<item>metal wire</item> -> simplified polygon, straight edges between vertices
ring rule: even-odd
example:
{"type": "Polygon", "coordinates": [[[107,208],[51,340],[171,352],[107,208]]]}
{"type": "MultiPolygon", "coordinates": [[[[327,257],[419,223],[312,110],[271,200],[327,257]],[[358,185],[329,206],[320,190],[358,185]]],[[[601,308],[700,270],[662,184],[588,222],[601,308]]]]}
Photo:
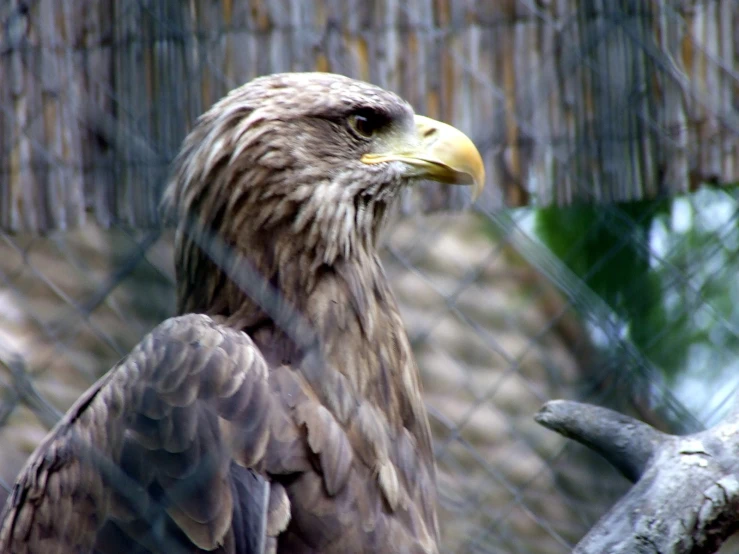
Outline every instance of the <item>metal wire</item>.
{"type": "MultiPolygon", "coordinates": [[[[653,203],[636,216],[623,205],[610,205],[607,214],[593,219],[593,227],[617,237],[583,273],[573,270],[588,241],[587,231],[560,257],[553,254],[533,224],[537,206],[517,210],[480,208],[464,214],[405,215],[388,235],[383,255],[423,376],[439,468],[440,516],[446,552],[566,553],[627,487],[623,479],[588,452],[536,427],[531,416],[546,399],[567,397],[616,406],[666,429],[697,430],[723,413],[739,388],[734,363],[739,346],[739,292],[735,277],[739,258],[738,201],[735,189],[685,194],[692,216],[688,231],[676,223],[679,210],[667,200],[653,203]],[[665,323],[641,344],[634,343],[631,322],[593,286],[596,275],[609,270],[626,247],[646,258],[664,296],[665,323]],[[701,389],[705,410],[685,402],[685,381],[701,375],[722,376],[722,392],[701,389]],[[689,342],[684,363],[671,374],[659,353],[673,341],[689,342]],[[718,230],[710,227],[716,209],[729,213],[718,230]]],[[[39,236],[2,233],[0,244],[0,501],[12,491],[12,481],[27,456],[79,394],[129,350],[152,327],[173,313],[172,237],[168,231],[137,231],[115,223],[109,228],[92,221],[80,229],[39,236]]],[[[69,125],[77,126],[114,150],[126,144],[125,158],[92,158],[85,167],[72,167],[33,134],[46,115],[41,106],[23,122],[10,98],[0,104],[0,133],[13,139],[0,144],[0,175],[9,175],[12,153],[25,136],[38,156],[35,162],[56,170],[109,172],[112,178],[139,172],[144,183],[160,180],[180,137],[158,135],[145,117],[158,115],[155,104],[143,115],[117,95],[108,75],[84,74],[117,115],[97,114],[92,128],[88,106],[73,94],[59,93],[58,103],[69,125]]],[[[476,140],[484,154],[496,156],[507,146],[495,124],[510,116],[534,149],[563,139],[543,134],[534,122],[537,104],[549,101],[556,71],[580,72],[592,78],[611,79],[612,68],[599,65],[591,53],[614,33],[645,53],[662,80],[681,83],[685,101],[719,119],[722,132],[739,134],[738,114],[721,112],[704,89],[689,81],[676,64],[625,17],[610,19],[602,34],[590,36],[558,67],[545,67],[529,81],[530,105],[510,114],[508,85],[487,74],[458,41],[449,52],[456,66],[499,106],[476,121],[476,140]]],[[[122,20],[135,10],[143,10],[154,26],[145,33],[104,36],[87,43],[40,45],[22,35],[30,13],[38,13],[40,3],[13,1],[0,8],[0,75],[9,75],[16,52],[31,52],[41,58],[62,50],[69,56],[91,56],[115,48],[168,40],[191,46],[195,67],[208,69],[205,87],[225,91],[240,83],[240,78],[199,53],[199,44],[217,44],[227,33],[265,34],[248,26],[203,25],[171,19],[163,3],[132,0],[120,3],[122,20]]],[[[556,18],[543,2],[515,0],[520,19],[560,36],[563,42],[577,30],[576,16],[556,18]]],[[[621,100],[643,126],[630,130],[672,148],[679,146],[675,135],[636,98],[621,100]]],[[[432,44],[460,34],[459,21],[442,26],[417,19],[417,10],[401,2],[397,7],[408,28],[423,30],[432,44]]],[[[594,137],[594,144],[568,142],[553,150],[553,162],[570,169],[580,153],[610,153],[609,137],[594,137]]],[[[692,31],[685,38],[714,65],[739,84],[736,60],[728,59],[692,31]]],[[[331,40],[332,28],[296,18],[277,24],[280,31],[303,30],[317,43],[331,40]]],[[[281,302],[253,275],[240,275],[240,285],[273,307],[281,302]]],[[[482,19],[478,32],[500,32],[515,23],[494,14],[482,19]]],[[[637,304],[644,292],[636,281],[623,283],[620,299],[637,304]]],[[[285,320],[290,332],[303,333],[308,322],[291,312],[285,320]]],[[[202,111],[201,100],[179,96],[179,109],[202,111]]],[[[596,198],[593,184],[573,175],[574,185],[596,198]]],[[[47,77],[39,65],[28,69],[32,81],[42,83],[47,77]]],[[[71,75],[58,86],[62,91],[75,88],[71,75]]],[[[670,8],[667,17],[680,21],[686,13],[670,8]]],[[[18,170],[35,174],[37,167],[14,163],[18,170]]],[[[215,242],[218,259],[231,254],[215,242]]],[[[616,120],[624,116],[615,111],[600,116],[616,120]]],[[[354,68],[334,65],[334,70],[351,73],[354,68]]],[[[638,175],[636,166],[623,169],[638,175]]]]}

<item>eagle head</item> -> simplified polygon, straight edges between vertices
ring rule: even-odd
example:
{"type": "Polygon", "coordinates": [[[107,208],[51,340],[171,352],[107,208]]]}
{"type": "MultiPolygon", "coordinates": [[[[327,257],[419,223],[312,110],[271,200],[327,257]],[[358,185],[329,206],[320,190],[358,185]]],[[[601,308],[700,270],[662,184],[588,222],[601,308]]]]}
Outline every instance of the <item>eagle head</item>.
{"type": "Polygon", "coordinates": [[[230,92],[197,120],[174,164],[173,176],[164,194],[164,205],[178,225],[176,263],[179,281],[192,283],[203,266],[200,256],[193,253],[195,228],[205,229],[248,258],[268,280],[285,262],[289,265],[301,260],[309,272],[320,266],[374,253],[379,232],[403,186],[425,179],[451,184],[473,184],[475,196],[484,184],[484,169],[480,154],[468,137],[449,125],[415,114],[410,105],[398,96],[376,86],[338,75],[325,73],[283,73],[258,78],[230,92]]]}

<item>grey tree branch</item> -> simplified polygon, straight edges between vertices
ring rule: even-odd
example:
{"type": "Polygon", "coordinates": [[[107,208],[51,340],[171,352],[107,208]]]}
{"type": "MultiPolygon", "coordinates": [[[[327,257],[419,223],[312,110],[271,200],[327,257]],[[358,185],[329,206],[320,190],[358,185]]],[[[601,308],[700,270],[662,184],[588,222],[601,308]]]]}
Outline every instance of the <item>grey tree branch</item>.
{"type": "Polygon", "coordinates": [[[648,554],[705,554],[715,552],[722,543],[739,528],[739,441],[739,414],[736,410],[712,429],[685,436],[666,435],[635,419],[598,406],[558,400],[547,403],[535,417],[537,422],[598,452],[636,485],[596,524],[574,549],[574,554],[648,554]]]}

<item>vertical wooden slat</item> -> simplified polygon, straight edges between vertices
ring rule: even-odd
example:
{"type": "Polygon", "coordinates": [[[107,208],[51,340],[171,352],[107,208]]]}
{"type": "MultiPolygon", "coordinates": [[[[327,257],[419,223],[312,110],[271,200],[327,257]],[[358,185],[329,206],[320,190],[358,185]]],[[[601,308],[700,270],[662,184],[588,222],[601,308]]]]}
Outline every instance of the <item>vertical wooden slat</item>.
{"type": "Polygon", "coordinates": [[[660,50],[666,53],[669,71],[657,73],[658,83],[663,92],[664,103],[659,115],[660,128],[665,130],[665,138],[662,142],[660,160],[663,165],[663,179],[665,183],[684,183],[680,190],[685,190],[688,185],[685,176],[689,175],[688,144],[688,119],[684,105],[684,101],[687,96],[685,86],[687,82],[686,67],[686,60],[683,54],[683,46],[685,39],[685,32],[683,26],[674,24],[678,16],[672,10],[661,10],[656,21],[660,50]]]}
{"type": "Polygon", "coordinates": [[[113,217],[110,211],[110,196],[115,187],[114,168],[114,151],[109,137],[114,101],[114,94],[112,89],[113,73],[112,45],[113,41],[114,0],[97,1],[93,0],[86,0],[77,4],[84,31],[80,44],[82,48],[78,56],[79,63],[78,70],[82,76],[79,101],[81,106],[80,117],[88,124],[82,125],[83,169],[84,195],[87,206],[104,226],[110,225],[113,217]]]}
{"type": "MultiPolygon", "coordinates": [[[[608,202],[679,193],[707,178],[726,184],[739,181],[739,137],[737,115],[739,42],[735,39],[739,10],[736,0],[680,4],[666,0],[555,0],[551,2],[422,0],[158,0],[38,0],[24,15],[20,0],[7,0],[0,55],[0,224],[4,229],[41,231],[81,224],[89,207],[100,222],[147,226],[157,224],[156,200],[171,158],[194,118],[231,88],[264,73],[292,70],[331,70],[372,81],[405,95],[421,112],[453,122],[481,140],[494,194],[486,193],[483,203],[486,208],[530,203],[608,202]]],[[[443,198],[450,206],[456,201],[454,195],[443,198]]]]}
{"type": "Polygon", "coordinates": [[[719,0],[716,11],[718,20],[718,41],[716,59],[722,62],[719,69],[718,99],[720,119],[727,122],[720,126],[716,149],[717,151],[718,177],[721,182],[727,182],[737,175],[737,161],[736,154],[739,148],[736,138],[739,133],[739,79],[739,52],[734,51],[739,43],[737,37],[737,26],[739,22],[739,4],[734,0],[719,0]]]}

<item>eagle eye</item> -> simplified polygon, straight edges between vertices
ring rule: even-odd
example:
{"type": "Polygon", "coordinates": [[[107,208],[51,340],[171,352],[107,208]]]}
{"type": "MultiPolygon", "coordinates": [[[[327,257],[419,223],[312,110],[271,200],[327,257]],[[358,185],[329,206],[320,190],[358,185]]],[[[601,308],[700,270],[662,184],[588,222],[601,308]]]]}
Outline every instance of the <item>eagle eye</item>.
{"type": "Polygon", "coordinates": [[[360,138],[369,139],[375,136],[380,129],[388,123],[388,118],[385,116],[372,110],[365,109],[356,111],[348,116],[347,121],[351,131],[360,138]]]}

